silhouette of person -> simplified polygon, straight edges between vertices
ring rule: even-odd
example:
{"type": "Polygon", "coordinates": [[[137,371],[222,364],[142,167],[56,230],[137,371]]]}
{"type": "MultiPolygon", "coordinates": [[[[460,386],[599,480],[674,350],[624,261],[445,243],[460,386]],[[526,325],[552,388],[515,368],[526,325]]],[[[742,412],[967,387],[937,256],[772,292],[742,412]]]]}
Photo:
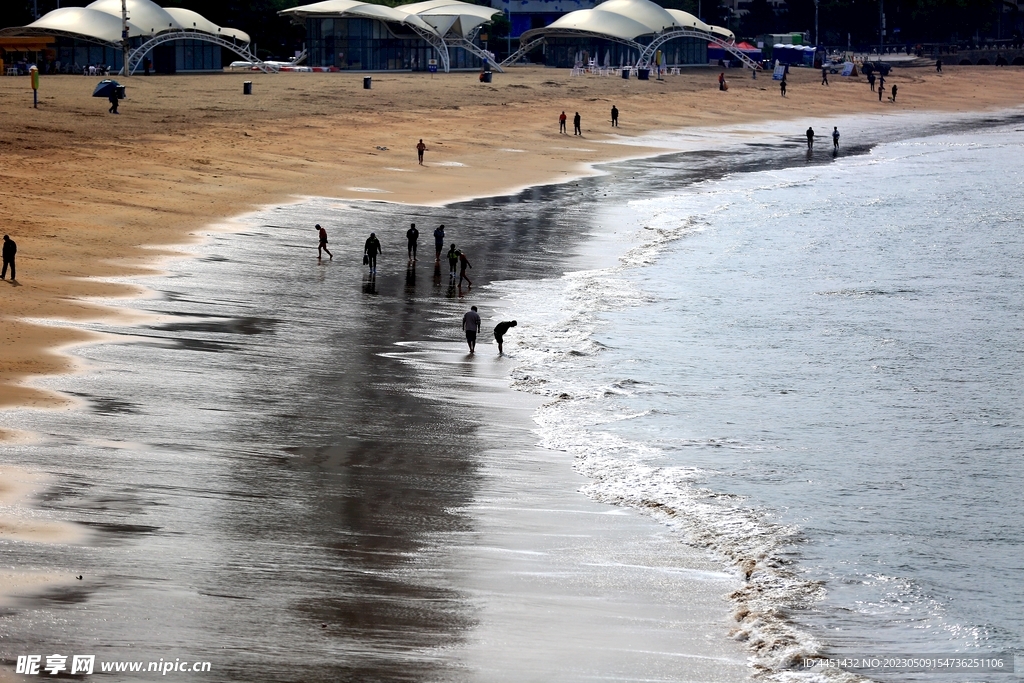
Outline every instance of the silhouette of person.
{"type": "Polygon", "coordinates": [[[16,281],[16,264],[15,259],[17,251],[17,245],[6,233],[3,237],[2,256],[2,274],[0,274],[0,279],[5,279],[8,267],[10,267],[12,282],[16,281]]]}
{"type": "Polygon", "coordinates": [[[416,228],[415,223],[412,223],[410,228],[407,232],[408,251],[409,261],[416,261],[417,244],[419,232],[416,228]]]}
{"type": "Polygon", "coordinates": [[[467,341],[471,354],[475,354],[475,349],[477,333],[481,325],[481,319],[477,311],[477,307],[474,305],[471,310],[465,313],[462,322],[462,328],[465,332],[467,341]]]}
{"type": "Polygon", "coordinates": [[[466,273],[467,269],[472,267],[464,252],[459,251],[458,260],[459,260],[460,269],[458,285],[461,287],[462,281],[464,278],[470,288],[473,284],[466,273]]]}
{"type": "Polygon", "coordinates": [[[509,328],[517,326],[517,321],[513,320],[512,321],[502,322],[495,326],[493,333],[499,349],[499,355],[503,355],[503,339],[504,335],[508,330],[509,328]]]}
{"type": "Polygon", "coordinates": [[[435,241],[435,262],[440,264],[440,258],[443,248],[443,244],[445,236],[444,230],[444,226],[442,223],[433,233],[435,241]]]}
{"type": "Polygon", "coordinates": [[[376,274],[377,255],[382,253],[381,245],[375,233],[371,233],[364,246],[364,255],[368,258],[367,262],[370,274],[376,274]]]}
{"type": "Polygon", "coordinates": [[[331,260],[333,259],[333,255],[327,247],[328,241],[327,232],[320,224],[316,224],[315,228],[318,230],[319,238],[318,255],[318,259],[322,259],[322,252],[327,252],[331,260]]]}

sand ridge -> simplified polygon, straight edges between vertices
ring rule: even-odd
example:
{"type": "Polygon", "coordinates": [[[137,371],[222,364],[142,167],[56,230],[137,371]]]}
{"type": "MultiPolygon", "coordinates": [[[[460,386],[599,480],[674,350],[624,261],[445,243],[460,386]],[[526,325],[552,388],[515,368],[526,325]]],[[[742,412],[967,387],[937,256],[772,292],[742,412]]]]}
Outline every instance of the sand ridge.
{"type": "Polygon", "coordinates": [[[573,77],[566,71],[526,66],[495,75],[494,84],[480,84],[476,74],[373,74],[373,89],[362,90],[362,74],[219,74],[131,77],[119,117],[107,114],[107,100],[90,97],[96,79],[77,76],[43,76],[39,109],[33,109],[28,78],[0,78],[0,155],[0,221],[18,245],[18,284],[0,283],[2,326],[0,353],[0,406],[53,407],[68,403],[64,397],[26,384],[30,377],[70,371],[75,363],[59,348],[90,339],[89,333],[76,328],[33,324],[30,319],[83,320],[114,314],[96,299],[137,295],[139,288],[103,279],[156,273],[158,257],[175,255],[174,245],[194,241],[211,223],[269,204],[312,195],[437,204],[463,197],[495,194],[588,173],[587,163],[653,154],[659,150],[607,144],[611,105],[621,110],[617,136],[634,136],[656,130],[810,117],[923,110],[961,112],[1021,105],[1024,71],[1010,67],[949,67],[941,76],[925,68],[896,71],[887,82],[899,84],[899,103],[879,102],[864,80],[833,77],[831,87],[821,86],[818,71],[794,68],[785,100],[767,73],[752,81],[747,70],[727,70],[728,92],[717,90],[718,69],[699,68],[651,82],[597,76],[573,77]],[[557,115],[581,113],[584,141],[557,133],[557,115]],[[416,164],[415,144],[422,137],[428,148],[425,167],[416,164]],[[244,80],[253,80],[254,95],[242,96],[244,80]]]}

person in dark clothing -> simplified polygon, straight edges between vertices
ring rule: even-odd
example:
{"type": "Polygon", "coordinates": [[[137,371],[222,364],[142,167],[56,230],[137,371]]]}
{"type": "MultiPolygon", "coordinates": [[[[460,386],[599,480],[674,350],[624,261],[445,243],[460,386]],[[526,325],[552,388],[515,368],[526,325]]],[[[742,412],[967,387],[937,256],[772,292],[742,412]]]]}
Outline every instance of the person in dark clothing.
{"type": "Polygon", "coordinates": [[[875,90],[875,86],[876,78],[873,73],[868,75],[868,80],[871,91],[874,92],[875,90]]]}
{"type": "Polygon", "coordinates": [[[364,246],[364,254],[367,258],[367,263],[371,275],[376,273],[377,254],[382,253],[381,245],[375,233],[371,233],[364,246]]]}
{"type": "Polygon", "coordinates": [[[460,288],[464,278],[471,289],[472,283],[466,273],[467,269],[472,267],[465,254],[466,253],[460,251],[459,254],[458,259],[460,267],[460,271],[458,284],[460,288]]]}
{"type": "Polygon", "coordinates": [[[882,96],[883,98],[885,80],[883,76],[880,75],[878,79],[878,88],[877,86],[878,93],[878,97],[879,101],[882,101],[882,96]]]}
{"type": "Polygon", "coordinates": [[[827,86],[829,85],[828,78],[828,68],[824,66],[822,68],[822,80],[821,84],[827,86]]]}
{"type": "Polygon", "coordinates": [[[898,85],[894,84],[891,89],[892,98],[892,102],[895,103],[898,89],[898,85]]]}
{"type": "Polygon", "coordinates": [[[562,134],[566,134],[566,123],[567,117],[564,110],[559,117],[559,132],[562,134]]]}
{"type": "Polygon", "coordinates": [[[936,63],[936,72],[938,73],[942,73],[942,60],[937,58],[936,63]]]}
{"type": "Polygon", "coordinates": [[[440,225],[437,229],[434,230],[433,234],[435,241],[435,262],[439,264],[441,255],[443,248],[443,244],[445,236],[444,229],[444,225],[440,225]]]}
{"type": "Polygon", "coordinates": [[[465,312],[462,323],[462,327],[465,332],[471,355],[475,353],[476,337],[481,324],[481,319],[477,311],[477,306],[472,306],[470,311],[465,312]]]}
{"type": "Polygon", "coordinates": [[[322,258],[322,252],[327,252],[331,260],[333,259],[333,255],[327,247],[328,239],[326,231],[320,224],[316,224],[315,228],[318,230],[319,237],[318,256],[318,260],[322,258]]]}
{"type": "Polygon", "coordinates": [[[581,120],[580,113],[576,112],[573,120],[574,126],[574,135],[582,136],[581,127],[581,120]]]}
{"type": "Polygon", "coordinates": [[[421,138],[416,146],[418,157],[418,161],[419,165],[423,165],[424,152],[428,150],[425,144],[421,138]]]}
{"type": "Polygon", "coordinates": [[[832,134],[833,141],[834,145],[834,150],[838,150],[839,146],[840,134],[837,127],[834,127],[832,134]]]}
{"type": "Polygon", "coordinates": [[[807,142],[807,148],[809,152],[813,149],[814,133],[813,128],[809,127],[806,132],[807,142]]]}
{"type": "Polygon", "coordinates": [[[111,104],[111,105],[108,111],[112,114],[119,114],[118,109],[118,103],[119,99],[117,89],[113,88],[109,96],[108,95],[108,100],[111,104]]]}
{"type": "Polygon", "coordinates": [[[780,91],[782,97],[786,97],[787,82],[784,75],[780,82],[780,91]]]}
{"type": "Polygon", "coordinates": [[[460,253],[453,242],[447,254],[447,258],[449,263],[450,278],[454,278],[456,274],[460,253]]]}
{"type": "Polygon", "coordinates": [[[412,223],[410,228],[407,232],[408,250],[409,261],[416,261],[417,244],[419,232],[416,228],[415,223],[412,223]]]}
{"type": "Polygon", "coordinates": [[[3,235],[2,258],[2,274],[0,274],[0,279],[5,279],[8,268],[10,266],[11,274],[11,280],[13,283],[16,279],[16,269],[15,258],[17,250],[17,244],[7,235],[3,235]]]}
{"type": "Polygon", "coordinates": [[[613,105],[611,109],[611,123],[612,127],[618,127],[618,118],[619,112],[616,106],[613,105]]]}
{"type": "Polygon", "coordinates": [[[500,355],[503,355],[503,337],[510,327],[517,327],[517,321],[513,320],[512,321],[500,322],[494,329],[494,336],[497,343],[500,355]]]}

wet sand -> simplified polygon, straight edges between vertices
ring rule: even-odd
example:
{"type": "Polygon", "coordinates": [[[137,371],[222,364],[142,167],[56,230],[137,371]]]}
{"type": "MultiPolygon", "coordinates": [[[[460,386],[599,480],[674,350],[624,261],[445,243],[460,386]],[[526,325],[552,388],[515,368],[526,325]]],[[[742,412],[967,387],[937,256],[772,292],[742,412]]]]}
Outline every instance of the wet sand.
{"type": "Polygon", "coordinates": [[[44,510],[90,528],[92,538],[71,548],[47,544],[19,544],[5,549],[5,562],[85,575],[83,582],[42,591],[27,610],[14,610],[0,624],[3,659],[37,651],[94,652],[109,660],[176,656],[214,661],[218,680],[297,680],[494,681],[554,676],[561,680],[590,680],[595,674],[632,681],[639,671],[706,672],[706,680],[741,680],[746,672],[741,646],[728,640],[728,593],[736,582],[654,523],[584,499],[567,455],[537,450],[529,417],[536,402],[509,390],[490,342],[468,360],[456,321],[471,302],[492,318],[485,285],[495,278],[550,276],[572,266],[593,216],[580,208],[600,195],[636,196],[640,186],[615,187],[614,178],[636,173],[624,167],[605,177],[438,209],[319,200],[270,209],[243,220],[242,232],[215,234],[163,278],[149,278],[154,297],[120,302],[148,315],[145,324],[95,323],[85,328],[124,340],[77,350],[92,373],[47,379],[45,388],[70,392],[85,408],[77,411],[30,411],[24,427],[43,435],[35,445],[3,448],[3,459],[52,472],[59,483],[45,500],[44,510]],[[448,240],[469,250],[475,287],[461,291],[434,267],[429,230],[444,219],[448,240]],[[359,258],[367,223],[387,226],[378,277],[368,279],[359,258]],[[317,263],[309,223],[326,216],[334,227],[334,260],[317,263]],[[424,228],[423,259],[408,267],[400,234],[412,219],[424,228]],[[281,268],[265,267],[273,248],[281,268]]]}
{"type": "MultiPolygon", "coordinates": [[[[28,235],[10,230],[20,246],[21,287],[13,287],[9,315],[97,321],[72,329],[7,321],[6,380],[67,370],[75,362],[45,350],[102,334],[118,334],[161,357],[110,345],[78,354],[96,367],[142,368],[140,375],[60,377],[5,393],[9,404],[60,405],[70,396],[87,407],[87,417],[40,414],[4,422],[48,435],[39,449],[14,448],[4,457],[85,485],[84,491],[63,490],[46,504],[99,535],[70,554],[64,545],[37,546],[16,562],[87,574],[81,585],[42,592],[43,605],[89,604],[93,614],[75,610],[78,629],[21,633],[37,643],[123,647],[145,631],[151,650],[203,642],[230,648],[225,679],[290,680],[297,662],[279,658],[310,638],[308,629],[326,628],[318,647],[325,656],[345,652],[347,661],[325,671],[310,668],[304,680],[335,680],[338,675],[426,681],[453,662],[430,652],[458,650],[481,671],[515,650],[471,640],[490,633],[474,626],[512,623],[533,638],[531,614],[548,602],[569,613],[572,600],[587,614],[587,601],[557,585],[532,589],[533,609],[518,614],[494,597],[485,623],[473,591],[501,595],[503,590],[478,578],[494,576],[499,565],[479,546],[496,537],[504,548],[543,548],[546,531],[521,532],[530,522],[506,502],[491,521],[477,501],[495,494],[485,464],[500,462],[501,451],[489,454],[480,419],[432,401],[409,401],[417,379],[379,360],[393,340],[452,341],[455,318],[465,306],[454,289],[428,274],[429,257],[403,273],[390,259],[387,274],[361,285],[362,300],[347,289],[309,305],[302,315],[346,321],[314,346],[272,313],[276,305],[254,306],[246,292],[273,292],[297,300],[338,271],[360,278],[357,261],[367,223],[403,227],[433,212],[415,207],[362,205],[351,223],[331,222],[334,270],[313,270],[310,226],[322,215],[288,207],[241,237],[255,239],[260,251],[246,254],[249,278],[234,298],[221,292],[217,263],[238,262],[231,239],[202,247],[198,269],[174,267],[174,278],[194,278],[207,297],[189,300],[171,284],[160,286],[157,303],[135,302],[161,320],[129,328],[140,316],[130,308],[105,301],[103,308],[81,297],[126,295],[153,281],[105,282],[96,278],[153,273],[153,256],[179,253],[177,248],[148,248],[198,238],[203,221],[293,193],[381,197],[408,201],[476,194],[585,171],[580,164],[603,157],[654,153],[646,148],[575,147],[541,126],[496,140],[479,118],[486,109],[470,80],[464,92],[478,111],[459,114],[444,154],[428,152],[428,167],[381,159],[348,136],[332,150],[326,121],[380,133],[380,114],[311,112],[322,128],[316,136],[280,111],[252,112],[261,149],[222,150],[234,166],[209,169],[198,154],[237,134],[237,109],[208,114],[222,125],[188,116],[162,121],[165,131],[87,143],[64,153],[72,178],[90,178],[88,189],[72,181],[43,192],[46,210],[28,212],[32,175],[47,164],[12,163],[13,191],[3,198],[3,210],[19,215],[28,235]],[[138,604],[117,626],[97,632],[92,622],[125,601],[138,604]],[[290,635],[263,653],[267,613],[279,619],[290,635]],[[110,172],[137,187],[131,203],[106,193],[110,172]],[[195,394],[195,367],[227,382],[195,394]],[[38,256],[43,225],[54,227],[44,256],[38,256]],[[169,615],[158,631],[148,621],[155,608],[169,615]],[[420,558],[443,557],[422,572],[409,564],[420,558]],[[425,316],[422,295],[446,307],[425,316]],[[492,160],[497,157],[529,160],[503,169],[492,160]],[[106,163],[115,149],[132,170],[106,163]],[[481,537],[461,551],[456,539],[474,533],[481,537]],[[473,526],[452,510],[473,510],[473,526]],[[256,608],[243,615],[231,613],[239,603],[256,608]],[[267,130],[294,147],[267,141],[267,130]],[[517,519],[513,535],[501,527],[517,519]]],[[[574,250],[573,200],[556,188],[537,188],[515,199],[499,198],[475,206],[517,223],[513,232],[491,232],[485,213],[459,219],[453,240],[469,239],[476,270],[496,279],[556,274],[574,250]],[[510,219],[517,203],[534,205],[510,219]]],[[[573,485],[565,463],[531,450],[521,424],[514,457],[547,461],[547,473],[537,477],[529,507],[540,507],[547,495],[564,502],[573,485]]],[[[698,634],[722,620],[701,611],[717,599],[707,595],[686,618],[698,634]]],[[[600,538],[621,539],[640,532],[633,518],[601,527],[600,538]]],[[[595,626],[574,652],[583,660],[594,655],[585,642],[617,632],[595,626]]],[[[692,75],[679,79],[678,97],[705,98],[692,75]]],[[[609,80],[550,87],[615,89],[639,86],[609,80]]],[[[649,612],[658,605],[641,591],[629,600],[649,612]]],[[[599,508],[579,499],[568,517],[587,515],[599,508]]],[[[621,568],[611,585],[631,585],[639,579],[621,568]]],[[[694,121],[742,119],[740,108],[694,121]]],[[[676,558],[682,567],[703,572],[702,559],[676,558]]],[[[506,585],[533,571],[527,566],[497,580],[506,585]]],[[[635,637],[658,639],[659,619],[635,637]]],[[[422,246],[429,252],[431,223],[422,224],[422,246]]],[[[408,120],[383,132],[385,142],[396,137],[408,120]]],[[[593,591],[597,603],[608,603],[608,590],[593,591]]],[[[445,223],[458,209],[434,212],[445,223]]],[[[548,634],[564,632],[568,626],[552,623],[548,634]]],[[[550,106],[532,101],[539,117],[550,106]]],[[[552,71],[521,76],[550,79],[552,71]]],[[[77,77],[58,81],[79,88],[77,77]]]]}
{"type": "Polygon", "coordinates": [[[128,287],[103,279],[158,271],[153,259],[192,239],[200,229],[253,208],[299,195],[373,198],[435,204],[466,196],[488,196],[587,172],[586,163],[654,153],[658,150],[607,144],[654,130],[869,112],[971,111],[1020,105],[1024,72],[1014,68],[950,67],[940,76],[926,69],[897,70],[890,82],[900,84],[899,104],[879,103],[862,79],[836,79],[829,89],[819,85],[815,70],[793,70],[787,99],[781,98],[769,77],[750,80],[745,71],[729,71],[729,92],[717,91],[717,70],[697,68],[659,82],[624,81],[617,77],[570,78],[567,71],[534,67],[497,74],[493,85],[478,84],[475,74],[374,74],[373,90],[362,90],[359,74],[238,74],[131,78],[121,116],[107,115],[105,100],[90,97],[95,79],[73,76],[43,77],[39,110],[32,109],[28,79],[0,78],[0,146],[4,159],[0,219],[19,246],[19,285],[5,291],[3,310],[3,344],[0,348],[0,405],[57,406],[68,399],[25,383],[26,378],[71,370],[75,362],[59,348],[88,338],[82,330],[38,326],[31,319],[87,320],[112,314],[95,297],[124,296],[128,287]],[[557,134],[557,114],[562,110],[583,115],[584,141],[557,134]],[[420,137],[427,142],[426,167],[415,164],[414,145],[420,137]],[[606,119],[612,103],[621,110],[621,125],[613,135],[606,119]],[[241,96],[243,80],[254,80],[254,96],[241,96]]]}

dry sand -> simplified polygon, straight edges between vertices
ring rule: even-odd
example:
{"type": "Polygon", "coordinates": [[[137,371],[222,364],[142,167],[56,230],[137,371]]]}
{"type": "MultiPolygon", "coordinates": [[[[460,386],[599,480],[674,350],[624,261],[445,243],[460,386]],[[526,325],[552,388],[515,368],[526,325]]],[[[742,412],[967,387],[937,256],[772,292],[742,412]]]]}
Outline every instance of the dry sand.
{"type": "Polygon", "coordinates": [[[113,314],[93,298],[131,295],[131,288],[101,279],[154,272],[157,256],[173,253],[173,245],[189,241],[205,226],[259,206],[309,194],[435,204],[460,197],[493,194],[586,172],[585,163],[655,153],[650,149],[607,144],[611,104],[621,109],[619,136],[634,136],[653,130],[819,116],[922,110],[959,112],[1021,105],[1024,71],[1010,67],[950,67],[940,76],[927,69],[898,70],[888,82],[899,84],[899,104],[880,103],[863,80],[834,77],[831,87],[820,86],[816,70],[794,70],[786,100],[766,73],[755,82],[746,71],[731,70],[727,93],[717,90],[718,70],[698,68],[660,82],[591,76],[572,78],[567,71],[529,67],[495,75],[493,85],[479,83],[476,74],[373,74],[373,90],[362,90],[362,74],[241,74],[131,77],[120,116],[108,115],[106,100],[90,97],[97,78],[43,76],[38,109],[34,111],[28,78],[0,78],[0,221],[18,245],[18,283],[1,285],[3,334],[0,350],[0,406],[56,407],[68,399],[25,384],[31,376],[70,371],[75,363],[60,348],[90,339],[82,329],[36,324],[30,320],[80,320],[113,314]],[[557,115],[581,112],[586,146],[557,134],[557,115]],[[420,137],[427,143],[426,166],[417,166],[414,147],[420,137]],[[243,80],[253,80],[254,95],[242,96],[243,80]]]}

